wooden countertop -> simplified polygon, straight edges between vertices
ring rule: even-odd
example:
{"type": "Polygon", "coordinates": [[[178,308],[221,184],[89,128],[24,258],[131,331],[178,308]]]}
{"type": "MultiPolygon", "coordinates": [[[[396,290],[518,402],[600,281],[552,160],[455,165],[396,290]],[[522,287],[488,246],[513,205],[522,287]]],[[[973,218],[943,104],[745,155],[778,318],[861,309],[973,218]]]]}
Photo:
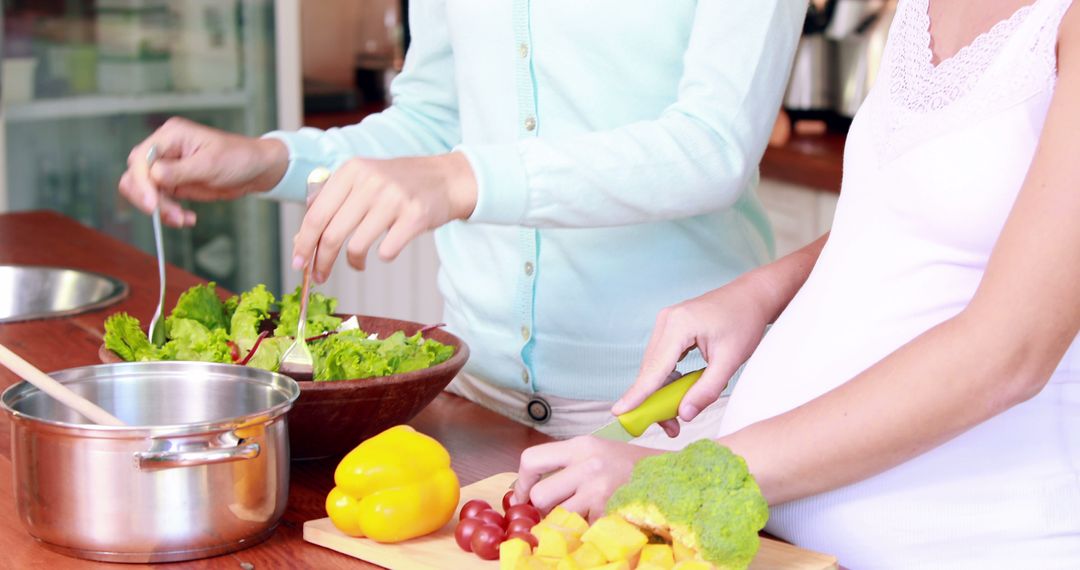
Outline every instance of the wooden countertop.
{"type": "MultiPolygon", "coordinates": [[[[158,288],[155,259],[130,246],[50,211],[0,215],[0,264],[56,265],[102,272],[124,280],[131,287],[129,296],[112,306],[76,317],[0,325],[0,342],[46,371],[97,363],[97,349],[102,341],[104,317],[121,310],[148,317],[153,313],[158,288]]],[[[442,442],[452,455],[454,469],[464,485],[500,472],[515,470],[521,450],[551,440],[544,435],[455,396],[442,394],[410,424],[442,442]]],[[[303,522],[325,516],[324,500],[331,487],[335,460],[292,463],[288,508],[278,529],[268,541],[239,552],[199,561],[152,566],[162,568],[237,570],[245,562],[257,569],[298,568],[378,568],[301,540],[303,522]]],[[[0,419],[0,512],[0,549],[4,554],[3,566],[13,568],[151,568],[147,565],[118,565],[80,561],[50,551],[35,543],[16,516],[11,458],[10,423],[5,414],[0,419]]],[[[203,280],[172,266],[168,271],[167,305],[171,306],[182,291],[203,280]]],[[[18,381],[7,369],[0,369],[0,390],[18,381]]]]}
{"type": "Polygon", "coordinates": [[[760,167],[762,177],[838,193],[841,188],[843,152],[846,136],[836,132],[827,132],[819,135],[793,134],[785,145],[778,147],[768,147],[764,155],[760,167]]]}

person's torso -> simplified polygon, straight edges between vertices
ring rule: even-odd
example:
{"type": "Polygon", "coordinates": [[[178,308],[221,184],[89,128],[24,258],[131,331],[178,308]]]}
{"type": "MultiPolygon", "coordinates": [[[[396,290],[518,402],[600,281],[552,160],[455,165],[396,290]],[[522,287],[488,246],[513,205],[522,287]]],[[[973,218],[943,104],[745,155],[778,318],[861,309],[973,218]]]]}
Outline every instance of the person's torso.
{"type": "MultiPolygon", "coordinates": [[[[972,45],[936,67],[931,65],[925,0],[901,1],[875,87],[851,127],[845,153],[843,186],[831,236],[811,275],[749,361],[732,396],[721,431],[727,433],[794,408],[841,385],[920,334],[960,312],[972,298],[1034,156],[1056,80],[1056,31],[1069,0],[1038,0],[977,39],[972,45]]],[[[1009,541],[997,536],[1005,555],[994,563],[1010,564],[1018,543],[1080,551],[1079,514],[1060,516],[1046,509],[1052,500],[1080,508],[1080,483],[1075,462],[1080,451],[1080,339],[1074,343],[1041,394],[938,448],[864,482],[774,508],[770,529],[798,543],[839,550],[853,567],[934,567],[933,556],[949,559],[965,549],[993,544],[995,533],[1009,527],[1009,541]],[[934,500],[938,520],[926,521],[927,500],[934,500]],[[1050,545],[1039,542],[1055,533],[1072,536],[1050,545]]],[[[986,565],[985,553],[972,552],[969,563],[986,565]]]]}
{"type": "MultiPolygon", "coordinates": [[[[435,232],[442,266],[439,280],[449,325],[468,340],[474,354],[468,369],[479,378],[518,390],[545,392],[569,398],[610,401],[632,382],[658,309],[707,291],[768,260],[772,245],[763,211],[752,191],[746,193],[733,208],[684,219],[617,227],[544,230],[455,222],[435,232]]],[[[477,0],[447,0],[447,8],[464,144],[509,144],[527,137],[564,138],[657,119],[676,99],[697,2],[689,0],[628,5],[613,0],[544,2],[477,0]]]]}

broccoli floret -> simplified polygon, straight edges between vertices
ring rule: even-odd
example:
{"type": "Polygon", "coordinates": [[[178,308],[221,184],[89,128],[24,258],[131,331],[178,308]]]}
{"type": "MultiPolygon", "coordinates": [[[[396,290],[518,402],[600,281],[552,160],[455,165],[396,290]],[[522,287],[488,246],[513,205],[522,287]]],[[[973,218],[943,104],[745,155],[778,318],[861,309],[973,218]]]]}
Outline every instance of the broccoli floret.
{"type": "Polygon", "coordinates": [[[768,506],[743,459],[712,440],[705,439],[693,443],[680,452],[654,456],[643,459],[635,466],[630,481],[615,492],[606,504],[607,512],[617,514],[638,526],[676,542],[696,552],[700,558],[724,569],[747,568],[759,548],[758,532],[768,520],[768,506]]]}

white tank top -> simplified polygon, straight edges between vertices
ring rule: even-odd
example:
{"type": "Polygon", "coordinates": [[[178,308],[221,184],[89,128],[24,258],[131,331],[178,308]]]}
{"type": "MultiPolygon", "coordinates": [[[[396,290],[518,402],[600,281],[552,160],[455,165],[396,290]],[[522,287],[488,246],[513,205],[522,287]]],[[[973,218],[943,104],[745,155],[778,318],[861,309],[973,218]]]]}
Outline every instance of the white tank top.
{"type": "MultiPolygon", "coordinates": [[[[845,150],[843,187],[830,238],[811,275],[750,359],[731,397],[721,428],[723,434],[788,411],[839,386],[930,328],[959,313],[970,301],[1032,161],[1056,82],[1057,29],[1071,0],[1036,0],[936,67],[931,64],[928,0],[900,0],[877,83],[852,124],[845,150]]],[[[849,568],[1010,568],[1080,568],[1080,338],[1074,342],[1044,390],[1034,398],[978,426],[938,448],[862,482],[773,508],[767,530],[798,544],[836,555],[849,568]]]]}

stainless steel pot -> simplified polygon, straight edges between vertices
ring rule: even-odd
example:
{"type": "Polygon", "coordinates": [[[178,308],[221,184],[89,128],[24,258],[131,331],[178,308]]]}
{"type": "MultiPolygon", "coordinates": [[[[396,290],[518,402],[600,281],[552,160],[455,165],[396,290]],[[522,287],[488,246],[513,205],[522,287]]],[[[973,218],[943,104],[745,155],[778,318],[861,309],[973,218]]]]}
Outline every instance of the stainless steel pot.
{"type": "Polygon", "coordinates": [[[18,514],[31,535],[48,548],[76,557],[116,562],[164,562],[208,557],[244,548],[269,537],[283,513],[288,495],[289,457],[286,413],[300,393],[297,383],[283,375],[246,367],[192,362],[106,364],[53,372],[56,379],[119,417],[128,427],[95,426],[24,381],[9,388],[0,397],[0,402],[12,420],[12,455],[18,514]]]}

